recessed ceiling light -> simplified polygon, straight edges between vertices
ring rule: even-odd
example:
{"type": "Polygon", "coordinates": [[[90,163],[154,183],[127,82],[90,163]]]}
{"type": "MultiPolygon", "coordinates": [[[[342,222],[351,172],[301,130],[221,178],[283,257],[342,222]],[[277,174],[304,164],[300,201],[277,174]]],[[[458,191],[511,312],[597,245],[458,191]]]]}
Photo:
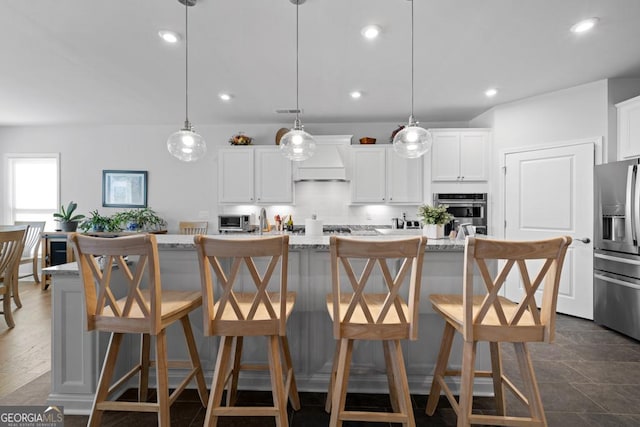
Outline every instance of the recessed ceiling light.
{"type": "Polygon", "coordinates": [[[366,39],[373,39],[377,38],[381,31],[381,28],[377,25],[369,25],[362,28],[361,33],[366,39]]]}
{"type": "Polygon", "coordinates": [[[596,17],[592,18],[591,18],[583,20],[577,23],[571,27],[571,32],[576,33],[583,33],[588,31],[592,29],[597,23],[599,19],[596,17]]]}
{"type": "Polygon", "coordinates": [[[352,91],[350,94],[350,96],[354,99],[358,99],[362,96],[362,92],[358,91],[352,91]]]}
{"type": "Polygon", "coordinates": [[[490,88],[485,91],[485,95],[488,97],[493,97],[498,93],[497,89],[494,88],[490,88]]]}
{"type": "Polygon", "coordinates": [[[221,93],[220,95],[219,93],[219,98],[224,101],[229,101],[231,100],[233,96],[231,94],[225,93],[221,93]]]}
{"type": "Polygon", "coordinates": [[[159,30],[158,34],[165,42],[173,44],[178,42],[181,38],[179,34],[175,32],[167,30],[159,30]]]}

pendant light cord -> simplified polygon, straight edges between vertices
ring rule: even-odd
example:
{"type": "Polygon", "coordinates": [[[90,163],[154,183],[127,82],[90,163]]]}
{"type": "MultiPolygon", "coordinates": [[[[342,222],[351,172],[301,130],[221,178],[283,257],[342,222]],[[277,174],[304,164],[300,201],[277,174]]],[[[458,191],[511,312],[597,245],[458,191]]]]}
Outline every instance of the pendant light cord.
{"type": "Polygon", "coordinates": [[[299,120],[299,110],[300,112],[299,105],[299,9],[300,1],[298,0],[296,3],[296,122],[300,121],[299,120]]]}
{"type": "Polygon", "coordinates": [[[410,0],[411,4],[411,117],[415,116],[414,115],[414,0],[410,0]]]}
{"type": "Polygon", "coordinates": [[[185,127],[189,126],[188,111],[188,104],[189,106],[188,99],[188,50],[189,52],[188,45],[189,47],[188,38],[188,7],[189,1],[185,0],[184,2],[185,6],[185,127]]]}

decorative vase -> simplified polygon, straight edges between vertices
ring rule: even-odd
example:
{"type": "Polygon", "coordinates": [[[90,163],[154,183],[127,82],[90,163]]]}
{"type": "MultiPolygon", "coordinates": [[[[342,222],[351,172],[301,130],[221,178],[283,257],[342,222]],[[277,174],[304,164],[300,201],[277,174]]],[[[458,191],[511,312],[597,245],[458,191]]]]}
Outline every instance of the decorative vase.
{"type": "Polygon", "coordinates": [[[429,238],[436,239],[445,237],[444,236],[444,225],[442,224],[425,224],[423,227],[423,235],[429,238]]]}
{"type": "Polygon", "coordinates": [[[61,231],[66,232],[75,232],[77,229],[78,225],[78,221],[61,221],[59,222],[61,230],[61,231]]]}

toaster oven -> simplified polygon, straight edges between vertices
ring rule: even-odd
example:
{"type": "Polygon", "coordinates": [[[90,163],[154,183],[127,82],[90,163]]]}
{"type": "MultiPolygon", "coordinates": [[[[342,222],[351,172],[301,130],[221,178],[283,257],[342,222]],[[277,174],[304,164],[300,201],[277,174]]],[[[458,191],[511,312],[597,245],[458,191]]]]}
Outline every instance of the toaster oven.
{"type": "Polygon", "coordinates": [[[237,232],[247,232],[252,231],[252,227],[250,223],[250,215],[236,214],[225,214],[218,216],[219,232],[226,232],[230,231],[237,232]]]}

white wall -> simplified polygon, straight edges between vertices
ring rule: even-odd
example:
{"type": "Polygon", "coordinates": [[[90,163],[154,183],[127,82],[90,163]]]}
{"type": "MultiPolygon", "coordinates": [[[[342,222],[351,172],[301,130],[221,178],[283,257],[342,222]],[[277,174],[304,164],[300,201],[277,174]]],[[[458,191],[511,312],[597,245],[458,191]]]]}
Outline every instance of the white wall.
{"type": "MultiPolygon", "coordinates": [[[[4,153],[61,153],[61,203],[65,204],[72,200],[78,203],[80,213],[86,214],[96,208],[105,215],[123,209],[102,207],[102,169],[145,170],[149,172],[148,205],[168,221],[170,231],[176,231],[178,220],[199,219],[208,215],[211,229],[216,229],[218,211],[230,212],[233,208],[217,206],[217,148],[228,146],[228,137],[240,131],[252,136],[256,145],[272,145],[278,128],[291,126],[284,123],[280,125],[265,124],[217,126],[196,125],[196,131],[205,137],[208,147],[207,155],[196,163],[184,163],[170,156],[166,148],[166,140],[179,126],[54,126],[8,127],[0,128],[0,160],[4,163],[4,153]]],[[[270,219],[277,213],[293,214],[295,222],[302,224],[305,218],[315,212],[328,223],[373,224],[390,224],[390,218],[406,210],[410,219],[415,217],[417,207],[361,207],[348,205],[349,196],[348,183],[296,183],[296,206],[267,208],[270,219]]],[[[353,143],[363,136],[376,137],[379,143],[387,143],[391,132],[397,127],[398,123],[339,123],[335,124],[308,124],[305,129],[314,134],[354,134],[353,143]]],[[[428,127],[464,127],[467,123],[422,123],[428,127]]],[[[257,206],[242,206],[234,209],[257,214],[257,206]]],[[[5,173],[0,171],[0,188],[4,188],[5,173]]],[[[0,217],[0,224],[7,220],[0,217]]]]}
{"type": "Polygon", "coordinates": [[[616,144],[615,139],[615,112],[611,118],[612,103],[632,97],[640,87],[640,79],[633,79],[622,81],[602,80],[497,106],[470,121],[470,127],[489,127],[493,129],[492,166],[490,184],[490,206],[492,210],[490,230],[500,236],[502,220],[502,195],[500,191],[502,158],[504,150],[535,145],[547,145],[566,141],[597,137],[603,137],[603,161],[615,159],[616,144]]]}

